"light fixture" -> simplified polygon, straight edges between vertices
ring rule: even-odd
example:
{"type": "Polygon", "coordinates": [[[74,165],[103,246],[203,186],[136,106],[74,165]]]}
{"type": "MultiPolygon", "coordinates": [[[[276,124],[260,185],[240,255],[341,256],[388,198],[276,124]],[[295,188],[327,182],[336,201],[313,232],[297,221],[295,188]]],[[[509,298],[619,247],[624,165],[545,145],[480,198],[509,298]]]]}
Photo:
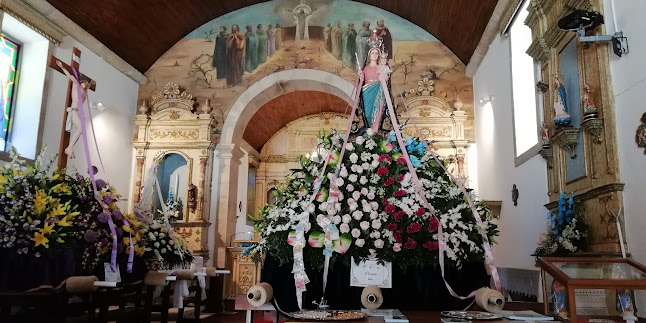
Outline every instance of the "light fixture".
{"type": "Polygon", "coordinates": [[[91,100],[90,105],[91,107],[98,110],[100,112],[101,112],[107,108],[107,107],[100,102],[92,102],[91,100]]]}
{"type": "Polygon", "coordinates": [[[558,27],[563,31],[577,32],[577,38],[579,42],[611,42],[613,46],[613,52],[619,57],[629,52],[627,38],[624,36],[622,31],[617,31],[612,35],[593,35],[587,36],[585,32],[592,30],[601,25],[604,24],[604,16],[598,12],[578,10],[575,10],[571,13],[558,21],[558,27]]]}
{"type": "Polygon", "coordinates": [[[494,97],[492,94],[491,96],[485,97],[480,98],[479,103],[481,107],[485,106],[488,103],[490,103],[494,101],[494,97]]]}

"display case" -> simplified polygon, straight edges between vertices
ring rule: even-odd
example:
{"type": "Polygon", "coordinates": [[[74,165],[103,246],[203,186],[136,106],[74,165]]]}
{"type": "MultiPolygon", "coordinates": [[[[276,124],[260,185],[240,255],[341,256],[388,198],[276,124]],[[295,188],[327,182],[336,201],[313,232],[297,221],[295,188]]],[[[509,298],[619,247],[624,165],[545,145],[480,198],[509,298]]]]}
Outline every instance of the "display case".
{"type": "Polygon", "coordinates": [[[634,290],[646,290],[646,266],[627,258],[573,257],[561,258],[539,257],[536,264],[540,267],[543,283],[543,298],[546,315],[552,315],[563,321],[577,322],[583,318],[607,318],[618,317],[629,318],[634,316],[634,290]]]}

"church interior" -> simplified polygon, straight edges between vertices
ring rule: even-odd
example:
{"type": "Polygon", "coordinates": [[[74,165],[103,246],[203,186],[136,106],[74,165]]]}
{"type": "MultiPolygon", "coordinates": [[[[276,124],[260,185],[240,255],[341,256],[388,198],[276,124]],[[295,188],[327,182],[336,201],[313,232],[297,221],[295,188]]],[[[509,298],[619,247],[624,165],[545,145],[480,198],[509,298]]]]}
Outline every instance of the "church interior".
{"type": "Polygon", "coordinates": [[[646,117],[643,95],[646,91],[646,19],[646,2],[633,0],[337,0],[151,1],[0,0],[0,296],[0,322],[302,322],[351,320],[355,322],[455,322],[494,321],[633,322],[646,320],[646,219],[640,214],[646,207],[646,117]]]}

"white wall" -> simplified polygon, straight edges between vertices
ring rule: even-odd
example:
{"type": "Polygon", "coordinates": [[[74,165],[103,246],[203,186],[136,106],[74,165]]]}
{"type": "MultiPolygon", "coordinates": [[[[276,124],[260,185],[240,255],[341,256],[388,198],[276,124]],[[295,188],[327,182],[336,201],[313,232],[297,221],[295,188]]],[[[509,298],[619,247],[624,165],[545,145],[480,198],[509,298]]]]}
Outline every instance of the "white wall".
{"type": "Polygon", "coordinates": [[[503,201],[499,223],[501,233],[493,250],[497,265],[501,267],[534,267],[535,260],[531,255],[537,246],[537,238],[546,228],[546,210],[543,205],[548,202],[546,163],[540,155],[535,156],[518,167],[515,167],[513,134],[511,68],[510,59],[510,40],[499,35],[493,42],[473,79],[474,88],[477,153],[477,185],[479,189],[477,193],[480,199],[503,201]],[[518,206],[514,206],[511,197],[512,184],[517,184],[519,192],[518,206]],[[495,97],[494,103],[479,107],[478,99],[492,95],[495,97]]]}
{"type": "MultiPolygon", "coordinates": [[[[643,59],[646,55],[646,20],[642,17],[646,9],[646,2],[639,0],[615,0],[614,3],[617,26],[627,36],[630,53],[620,58],[611,52],[610,57],[610,65],[615,102],[619,159],[621,180],[625,183],[624,198],[624,204],[625,224],[628,242],[633,258],[642,263],[646,263],[646,220],[644,216],[646,205],[645,193],[646,189],[646,156],[643,148],[638,148],[635,141],[635,131],[641,123],[640,118],[646,111],[646,64],[643,59]]],[[[607,34],[614,33],[612,8],[610,0],[604,0],[604,12],[607,34]]],[[[637,306],[640,310],[640,317],[646,317],[646,293],[642,292],[638,293],[637,306]]]]}
{"type": "MultiPolygon", "coordinates": [[[[103,178],[110,182],[122,196],[119,206],[125,210],[129,199],[131,171],[133,164],[133,149],[131,143],[133,131],[138,89],[138,84],[123,74],[72,38],[66,37],[61,45],[55,48],[53,55],[69,65],[72,55],[72,48],[77,46],[81,51],[80,71],[97,82],[96,91],[88,91],[88,101],[100,102],[108,108],[101,112],[92,108],[93,120],[97,143],[105,171],[101,168],[92,136],[88,138],[93,164],[99,168],[98,178],[103,178]]],[[[60,135],[63,120],[68,82],[64,75],[48,67],[47,72],[51,74],[49,87],[46,91],[46,113],[42,143],[47,145],[46,155],[51,156],[59,151],[60,135]]],[[[75,159],[68,160],[69,173],[78,172],[87,176],[87,168],[84,156],[82,138],[74,146],[75,159]]]]}

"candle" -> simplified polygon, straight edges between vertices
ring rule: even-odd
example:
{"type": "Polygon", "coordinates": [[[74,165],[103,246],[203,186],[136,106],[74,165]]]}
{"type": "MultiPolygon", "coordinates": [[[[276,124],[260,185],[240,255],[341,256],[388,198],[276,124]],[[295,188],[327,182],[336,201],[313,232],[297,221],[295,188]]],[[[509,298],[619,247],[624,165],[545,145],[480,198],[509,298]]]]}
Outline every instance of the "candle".
{"type": "Polygon", "coordinates": [[[177,199],[178,194],[179,180],[179,174],[176,174],[175,189],[175,190],[174,194],[177,199]]]}

